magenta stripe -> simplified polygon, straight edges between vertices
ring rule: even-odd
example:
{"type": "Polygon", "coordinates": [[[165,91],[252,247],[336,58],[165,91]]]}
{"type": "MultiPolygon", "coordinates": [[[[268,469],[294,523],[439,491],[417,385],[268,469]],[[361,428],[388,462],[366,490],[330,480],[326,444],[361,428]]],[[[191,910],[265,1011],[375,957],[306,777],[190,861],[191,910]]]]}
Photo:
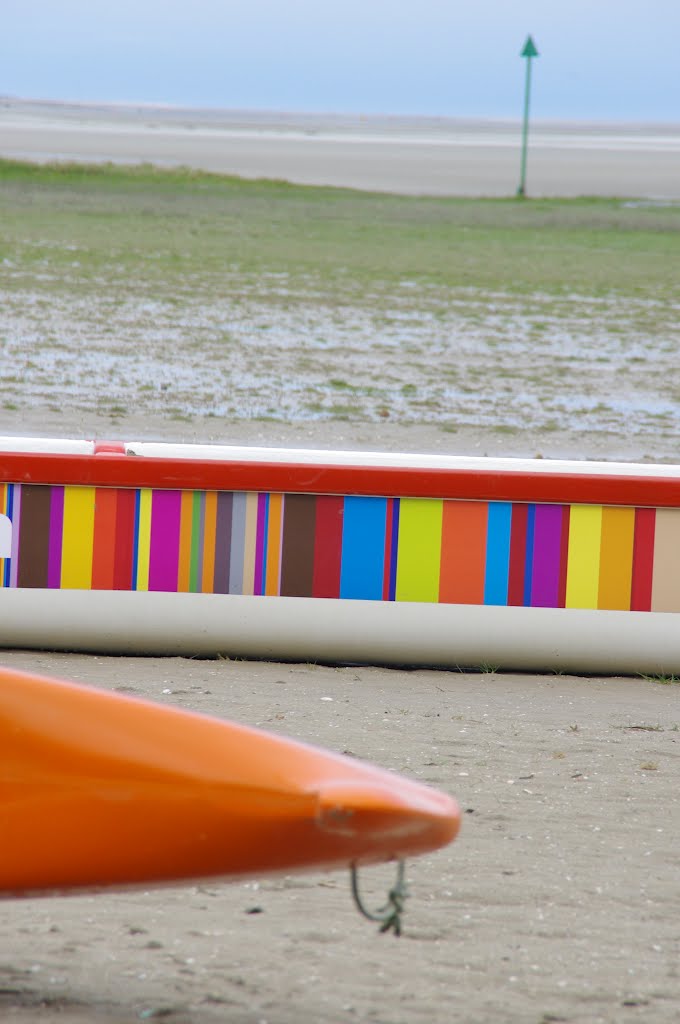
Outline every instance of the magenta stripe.
{"type": "Polygon", "coordinates": [[[267,504],[268,495],[261,493],[258,496],[257,520],[256,544],[254,574],[254,595],[262,595],[264,592],[263,581],[263,571],[265,540],[267,504]]]}
{"type": "Polygon", "coordinates": [[[9,583],[10,587],[16,587],[18,579],[19,557],[20,530],[21,508],[21,484],[13,484],[13,490],[12,513],[12,532],[11,551],[10,574],[9,583]]]}
{"type": "Polygon", "coordinates": [[[531,593],[531,607],[558,607],[559,601],[561,534],[563,505],[543,505],[537,504],[535,513],[533,559],[531,593]]]}
{"type": "Polygon", "coordinates": [[[181,505],[181,490],[154,490],[152,494],[150,553],[148,591],[160,591],[177,592],[179,557],[181,505]]]}
{"type": "Polygon", "coordinates": [[[64,486],[52,486],[51,491],[48,561],[47,586],[51,589],[59,589],[61,585],[61,574],[64,509],[64,486]]]}

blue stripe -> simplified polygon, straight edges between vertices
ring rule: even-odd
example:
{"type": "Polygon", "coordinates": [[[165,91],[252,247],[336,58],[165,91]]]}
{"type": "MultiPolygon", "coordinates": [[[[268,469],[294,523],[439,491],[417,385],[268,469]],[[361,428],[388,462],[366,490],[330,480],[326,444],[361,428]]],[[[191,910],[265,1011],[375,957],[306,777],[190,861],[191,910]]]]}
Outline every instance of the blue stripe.
{"type": "Polygon", "coordinates": [[[138,567],[139,537],[141,499],[141,492],[138,488],[135,492],[135,502],[134,525],[133,544],[132,567],[131,590],[137,591],[138,567]]]}
{"type": "Polygon", "coordinates": [[[484,602],[488,605],[507,605],[508,587],[512,504],[507,502],[489,502],[488,515],[484,602]]]}
{"type": "Polygon", "coordinates": [[[383,585],[387,498],[348,496],[344,501],[340,590],[340,598],[372,600],[382,600],[383,585]]]}

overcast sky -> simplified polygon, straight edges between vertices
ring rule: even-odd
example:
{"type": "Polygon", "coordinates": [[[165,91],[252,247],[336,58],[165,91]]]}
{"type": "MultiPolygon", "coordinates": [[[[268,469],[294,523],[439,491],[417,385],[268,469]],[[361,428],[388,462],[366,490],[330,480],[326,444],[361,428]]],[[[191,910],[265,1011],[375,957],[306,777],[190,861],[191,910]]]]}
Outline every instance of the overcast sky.
{"type": "Polygon", "coordinates": [[[521,117],[525,62],[518,56],[528,32],[532,34],[540,53],[532,68],[532,112],[535,117],[680,121],[680,0],[413,0],[113,0],[0,0],[0,95],[58,99],[123,101],[273,110],[501,117],[521,117]]]}

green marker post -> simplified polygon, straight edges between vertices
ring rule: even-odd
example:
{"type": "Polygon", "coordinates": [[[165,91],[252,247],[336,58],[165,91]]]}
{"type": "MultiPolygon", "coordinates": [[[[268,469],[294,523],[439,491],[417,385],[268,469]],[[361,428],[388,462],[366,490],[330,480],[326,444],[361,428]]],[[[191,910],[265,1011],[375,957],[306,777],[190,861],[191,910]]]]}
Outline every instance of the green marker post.
{"type": "Polygon", "coordinates": [[[520,56],[526,59],[526,67],[522,143],[520,181],[516,196],[525,197],[527,152],[528,142],[529,116],[531,81],[531,66],[533,57],[540,56],[531,35],[528,35],[520,56]]]}

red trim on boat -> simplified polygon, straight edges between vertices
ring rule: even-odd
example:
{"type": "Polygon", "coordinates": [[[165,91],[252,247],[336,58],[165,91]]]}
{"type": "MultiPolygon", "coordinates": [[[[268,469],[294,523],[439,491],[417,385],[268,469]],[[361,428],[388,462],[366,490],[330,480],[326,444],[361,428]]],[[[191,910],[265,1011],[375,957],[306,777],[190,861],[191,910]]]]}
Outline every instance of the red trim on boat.
{"type": "Polygon", "coordinates": [[[126,448],[124,442],[117,441],[94,440],[94,455],[100,455],[102,454],[107,455],[111,454],[120,455],[126,455],[126,448]]]}
{"type": "Polygon", "coordinates": [[[680,507],[680,478],[520,471],[397,467],[204,460],[126,456],[110,450],[101,450],[107,456],[45,453],[0,452],[0,480],[4,482],[152,488],[415,497],[550,503],[577,503],[651,507],[680,507]]]}

